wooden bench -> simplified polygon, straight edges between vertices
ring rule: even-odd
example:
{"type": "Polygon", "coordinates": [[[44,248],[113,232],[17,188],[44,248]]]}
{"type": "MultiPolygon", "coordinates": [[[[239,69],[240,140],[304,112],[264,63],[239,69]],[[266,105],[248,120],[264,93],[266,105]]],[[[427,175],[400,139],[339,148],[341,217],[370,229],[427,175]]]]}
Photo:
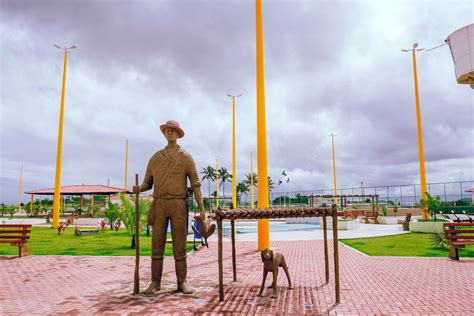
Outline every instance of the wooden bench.
{"type": "Polygon", "coordinates": [[[379,224],[377,218],[379,215],[378,211],[366,211],[365,210],[363,219],[365,220],[365,224],[369,224],[369,219],[373,219],[374,223],[375,224],[379,224]]]}
{"type": "Polygon", "coordinates": [[[19,257],[30,255],[30,254],[26,245],[27,240],[30,238],[29,233],[30,235],[32,224],[0,224],[0,243],[9,243],[13,246],[17,246],[19,249],[18,253],[19,257]]]}
{"type": "Polygon", "coordinates": [[[87,235],[95,235],[99,233],[99,230],[97,229],[80,230],[79,230],[79,229],[74,233],[78,236],[87,235]]]}
{"type": "Polygon", "coordinates": [[[474,224],[470,223],[448,223],[443,223],[446,233],[446,237],[450,245],[449,258],[455,260],[459,260],[459,248],[463,248],[467,245],[474,245],[474,224]],[[459,227],[468,227],[471,229],[455,229],[459,227]]]}
{"type": "Polygon", "coordinates": [[[403,226],[403,230],[405,231],[409,231],[409,224],[411,220],[411,213],[408,213],[405,218],[405,220],[399,220],[398,219],[397,224],[402,224],[403,226]]]}

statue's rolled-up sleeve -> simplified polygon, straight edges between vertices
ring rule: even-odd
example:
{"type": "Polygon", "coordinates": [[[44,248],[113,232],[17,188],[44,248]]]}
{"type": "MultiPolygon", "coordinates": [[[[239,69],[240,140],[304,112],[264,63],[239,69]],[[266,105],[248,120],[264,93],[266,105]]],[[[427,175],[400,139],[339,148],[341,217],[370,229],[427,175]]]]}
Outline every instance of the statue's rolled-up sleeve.
{"type": "Polygon", "coordinates": [[[148,163],[144,179],[142,184],[140,188],[140,191],[147,191],[151,189],[153,185],[153,176],[151,168],[152,169],[151,164],[152,166],[152,160],[150,159],[149,163],[148,163]]]}
{"type": "Polygon", "coordinates": [[[187,163],[187,174],[190,180],[191,187],[193,188],[200,187],[201,185],[197,171],[194,161],[191,156],[188,156],[187,163]]]}

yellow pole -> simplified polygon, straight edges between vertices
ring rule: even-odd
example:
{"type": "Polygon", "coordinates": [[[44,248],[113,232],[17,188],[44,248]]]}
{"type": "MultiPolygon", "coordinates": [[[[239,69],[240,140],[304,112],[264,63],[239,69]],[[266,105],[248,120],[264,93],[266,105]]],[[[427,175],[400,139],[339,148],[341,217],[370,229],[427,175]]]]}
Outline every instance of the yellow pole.
{"type": "Polygon", "coordinates": [[[331,134],[332,140],[332,154],[333,170],[334,188],[334,202],[337,208],[338,202],[338,200],[336,196],[337,195],[337,191],[336,174],[336,166],[335,157],[334,140],[334,136],[335,135],[331,134]]]}
{"type": "Polygon", "coordinates": [[[216,208],[220,207],[219,206],[219,190],[218,187],[219,189],[218,179],[219,181],[218,172],[218,159],[216,159],[216,208]]]}
{"type": "MultiPolygon", "coordinates": [[[[418,85],[417,73],[415,48],[413,48],[412,53],[413,60],[414,78],[415,93],[416,103],[417,129],[418,135],[419,161],[420,167],[421,192],[422,199],[426,199],[426,191],[427,193],[426,185],[426,181],[424,159],[423,143],[422,134],[422,127],[419,98],[418,85]]],[[[428,212],[427,207],[422,207],[422,216],[424,220],[428,220],[428,212]]]]}
{"type": "Polygon", "coordinates": [[[21,213],[21,199],[22,183],[22,174],[23,166],[21,166],[20,171],[20,183],[19,188],[18,205],[18,213],[21,213]]]}
{"type": "MultiPolygon", "coordinates": [[[[269,204],[268,179],[267,148],[266,143],[266,126],[265,103],[264,67],[263,25],[262,16],[262,0],[256,0],[256,79],[257,101],[257,171],[259,179],[258,184],[258,208],[268,208],[269,204]]],[[[269,224],[269,219],[260,219],[258,222],[258,250],[263,250],[270,247],[269,224]]]]}
{"type": "Polygon", "coordinates": [[[35,195],[31,194],[30,203],[30,216],[32,215],[33,211],[33,196],[35,195]]]}
{"type": "Polygon", "coordinates": [[[236,185],[236,142],[235,121],[235,96],[232,96],[232,204],[234,208],[237,208],[237,204],[236,185]]]}
{"type": "Polygon", "coordinates": [[[91,201],[91,209],[93,215],[94,213],[94,194],[92,194],[91,201]]]}
{"type": "Polygon", "coordinates": [[[254,206],[254,189],[253,172],[253,160],[252,153],[251,151],[250,160],[250,177],[251,195],[251,207],[253,210],[254,206]]]}
{"type": "Polygon", "coordinates": [[[63,133],[64,111],[64,105],[66,82],[66,73],[67,67],[68,53],[66,49],[64,52],[64,60],[63,75],[62,86],[61,101],[60,114],[58,135],[57,156],[56,164],[55,187],[54,193],[53,212],[53,228],[56,229],[59,223],[60,199],[61,172],[62,160],[62,143],[63,133]]]}
{"type": "Polygon", "coordinates": [[[126,141],[126,150],[125,167],[125,176],[124,185],[124,189],[127,190],[128,184],[128,138],[126,141]]]}
{"type": "Polygon", "coordinates": [[[456,198],[457,200],[456,196],[456,192],[454,182],[453,185],[453,197],[454,207],[456,207],[456,198]]]}

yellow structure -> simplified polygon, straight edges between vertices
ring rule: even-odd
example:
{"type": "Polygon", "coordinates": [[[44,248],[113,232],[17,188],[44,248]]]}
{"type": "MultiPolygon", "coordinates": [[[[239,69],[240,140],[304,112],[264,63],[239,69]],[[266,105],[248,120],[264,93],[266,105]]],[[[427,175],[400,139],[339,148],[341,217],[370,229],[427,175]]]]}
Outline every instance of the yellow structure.
{"type": "MultiPolygon", "coordinates": [[[[64,111],[64,103],[66,83],[66,75],[68,56],[68,52],[73,49],[77,48],[77,45],[73,45],[70,47],[64,49],[64,58],[63,75],[62,85],[61,100],[60,113],[58,133],[57,156],[56,163],[55,186],[53,208],[53,228],[56,229],[59,223],[60,201],[61,174],[62,160],[62,143],[63,133],[64,111]]],[[[54,44],[54,46],[60,49],[63,49],[60,45],[54,44]]]]}
{"type": "Polygon", "coordinates": [[[19,188],[18,205],[18,213],[21,213],[21,202],[22,186],[22,174],[23,166],[21,166],[20,171],[20,183],[19,188]]]}
{"type": "Polygon", "coordinates": [[[253,172],[253,160],[252,153],[251,151],[250,160],[250,178],[251,196],[251,207],[253,210],[254,206],[254,189],[253,172]]]}
{"type": "Polygon", "coordinates": [[[91,199],[91,211],[93,215],[94,213],[94,194],[92,194],[91,199]]]}
{"type": "Polygon", "coordinates": [[[219,189],[218,178],[219,180],[218,171],[218,159],[216,159],[216,208],[220,207],[219,206],[219,189]]]}
{"type": "Polygon", "coordinates": [[[128,182],[128,138],[126,141],[126,149],[125,166],[125,170],[124,185],[124,189],[127,190],[128,182]]]}
{"type": "Polygon", "coordinates": [[[334,138],[334,134],[331,134],[332,140],[332,154],[333,170],[333,174],[334,192],[334,202],[337,208],[338,203],[337,192],[336,171],[335,153],[334,138]]]}
{"type": "Polygon", "coordinates": [[[30,203],[30,215],[34,214],[33,213],[33,204],[34,196],[35,195],[31,194],[30,203]]]}
{"type": "MultiPolygon", "coordinates": [[[[266,125],[265,102],[264,67],[263,25],[262,16],[262,0],[256,0],[256,79],[257,101],[257,173],[260,180],[258,182],[258,208],[268,208],[269,204],[268,180],[268,171],[266,137],[266,125]]],[[[260,251],[270,247],[269,228],[269,219],[260,219],[258,222],[258,248],[260,251]]]]}
{"type": "Polygon", "coordinates": [[[235,96],[233,95],[227,94],[228,96],[232,98],[232,204],[234,208],[237,208],[237,195],[236,188],[237,184],[236,175],[236,133],[235,126],[236,128],[235,119],[235,100],[236,98],[242,96],[240,95],[235,96]]]}
{"type": "MultiPolygon", "coordinates": [[[[426,180],[424,160],[423,140],[422,133],[422,126],[420,109],[420,105],[418,87],[417,71],[416,60],[416,51],[420,51],[424,49],[417,49],[419,43],[414,43],[411,50],[406,50],[402,49],[403,52],[411,51],[412,53],[413,64],[415,93],[416,105],[417,127],[418,139],[419,159],[420,171],[421,193],[422,199],[426,199],[426,194],[427,190],[426,185],[426,180]]],[[[427,221],[428,218],[428,210],[425,205],[422,209],[422,218],[427,221]]]]}

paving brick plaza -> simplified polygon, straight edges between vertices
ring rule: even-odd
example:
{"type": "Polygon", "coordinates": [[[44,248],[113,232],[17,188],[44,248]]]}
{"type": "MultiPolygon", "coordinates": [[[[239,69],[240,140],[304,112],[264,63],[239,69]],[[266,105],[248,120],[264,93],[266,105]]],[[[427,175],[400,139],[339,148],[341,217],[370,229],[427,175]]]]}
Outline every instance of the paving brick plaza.
{"type": "MultiPolygon", "coordinates": [[[[196,290],[194,295],[175,294],[176,281],[173,258],[166,258],[161,292],[154,296],[132,295],[135,257],[83,257],[61,256],[31,256],[20,258],[9,256],[0,256],[0,315],[19,314],[25,315],[34,314],[176,314],[276,314],[399,315],[474,315],[474,259],[463,258],[458,262],[444,258],[368,257],[342,245],[340,246],[341,304],[334,305],[334,283],[331,259],[331,279],[329,285],[324,285],[324,262],[322,241],[277,241],[272,243],[272,248],[285,254],[294,286],[294,290],[288,290],[284,273],[279,274],[278,282],[280,286],[277,299],[270,299],[270,289],[265,289],[263,297],[257,297],[262,275],[262,263],[255,242],[237,242],[237,282],[232,282],[232,264],[230,243],[224,243],[224,268],[225,302],[218,302],[218,288],[217,243],[210,243],[210,249],[203,249],[188,256],[188,281],[196,290]]],[[[150,259],[141,257],[141,291],[147,287],[150,277],[150,259]]],[[[271,283],[269,274],[267,285],[271,283]]]]}

